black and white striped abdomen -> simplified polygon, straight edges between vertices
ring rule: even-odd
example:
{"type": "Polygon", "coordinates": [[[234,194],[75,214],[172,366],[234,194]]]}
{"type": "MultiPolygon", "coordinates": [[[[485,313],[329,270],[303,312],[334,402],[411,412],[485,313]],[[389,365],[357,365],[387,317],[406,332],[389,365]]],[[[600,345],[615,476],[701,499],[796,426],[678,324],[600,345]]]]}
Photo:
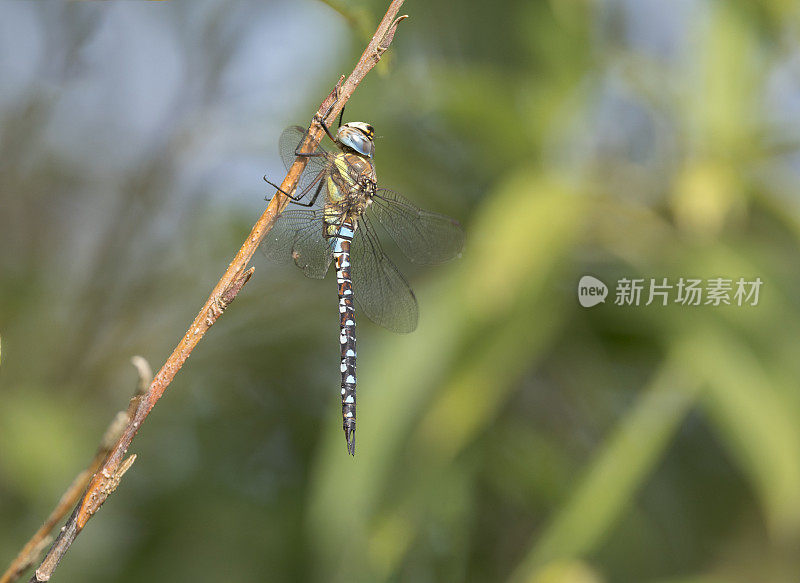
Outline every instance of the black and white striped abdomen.
{"type": "Polygon", "coordinates": [[[354,229],[350,223],[345,222],[341,227],[338,234],[334,241],[333,252],[336,268],[340,318],[341,372],[341,390],[343,425],[349,453],[354,456],[355,446],[356,398],[356,348],[355,325],[353,295],[350,266],[350,247],[354,233],[354,229]]]}

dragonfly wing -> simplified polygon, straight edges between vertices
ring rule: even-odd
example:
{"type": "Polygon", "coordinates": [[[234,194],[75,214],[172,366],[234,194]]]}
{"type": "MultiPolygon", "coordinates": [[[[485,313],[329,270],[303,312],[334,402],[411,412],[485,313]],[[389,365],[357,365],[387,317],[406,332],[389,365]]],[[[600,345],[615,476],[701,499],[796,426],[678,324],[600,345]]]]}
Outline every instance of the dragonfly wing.
{"type": "MultiPolygon", "coordinates": [[[[299,179],[297,188],[294,194],[297,198],[303,198],[302,202],[310,201],[316,190],[319,180],[324,180],[324,175],[329,166],[329,153],[320,145],[319,141],[314,141],[305,151],[323,154],[322,156],[308,157],[308,161],[303,173],[299,179]]],[[[279,149],[282,160],[287,170],[292,166],[296,158],[296,152],[307,136],[307,130],[299,126],[290,126],[283,131],[279,139],[279,149]]]]}
{"type": "Polygon", "coordinates": [[[371,212],[373,216],[385,229],[407,258],[414,263],[423,264],[434,264],[443,262],[455,257],[461,252],[464,242],[464,232],[459,222],[447,216],[420,209],[410,201],[395,191],[380,188],[372,198],[371,212]]]}
{"type": "Polygon", "coordinates": [[[351,250],[351,275],[355,300],[358,309],[374,322],[392,331],[403,333],[411,332],[417,328],[418,310],[416,298],[408,283],[392,262],[384,253],[368,217],[363,216],[359,218],[351,250]]]}
{"type": "Polygon", "coordinates": [[[323,278],[327,272],[332,259],[332,248],[330,240],[324,239],[323,232],[322,210],[286,210],[279,216],[271,230],[266,235],[261,245],[262,250],[268,258],[280,262],[286,262],[290,257],[297,266],[301,268],[306,276],[319,279],[323,278]]]}

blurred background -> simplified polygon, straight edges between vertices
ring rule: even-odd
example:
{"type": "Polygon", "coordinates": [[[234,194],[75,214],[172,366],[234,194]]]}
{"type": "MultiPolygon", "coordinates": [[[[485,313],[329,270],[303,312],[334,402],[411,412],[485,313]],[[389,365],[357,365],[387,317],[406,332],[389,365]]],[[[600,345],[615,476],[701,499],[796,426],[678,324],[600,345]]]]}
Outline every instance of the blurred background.
{"type": "MultiPolygon", "coordinates": [[[[372,121],[378,133],[376,161],[380,180],[425,207],[460,219],[468,235],[462,258],[442,266],[419,268],[397,260],[418,294],[421,325],[411,335],[395,335],[359,318],[359,420],[357,456],[348,457],[341,429],[335,281],[306,280],[298,269],[255,258],[256,275],[190,358],[131,446],[139,461],[63,560],[56,581],[235,581],[595,583],[637,581],[659,583],[796,582],[800,568],[800,274],[800,12],[790,0],[512,0],[501,2],[409,2],[391,50],[347,104],[347,119],[372,121]],[[614,287],[619,278],[761,278],[758,306],[614,305],[614,287]],[[606,302],[587,310],[577,302],[577,281],[588,273],[610,285],[606,302]]],[[[283,126],[305,124],[341,74],[350,73],[388,1],[196,1],[190,2],[2,3],[0,22],[0,563],[8,564],[92,455],[107,424],[126,405],[138,379],[129,359],[139,353],[158,369],[181,336],[265,206],[263,175],[283,179],[276,143],[283,126]]]]}

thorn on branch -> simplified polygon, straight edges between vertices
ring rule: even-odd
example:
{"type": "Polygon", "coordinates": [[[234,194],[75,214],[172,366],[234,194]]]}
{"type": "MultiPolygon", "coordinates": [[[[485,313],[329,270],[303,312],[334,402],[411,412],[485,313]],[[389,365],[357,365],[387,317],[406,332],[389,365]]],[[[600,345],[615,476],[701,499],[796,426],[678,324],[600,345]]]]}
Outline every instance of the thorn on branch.
{"type": "Polygon", "coordinates": [[[375,59],[379,60],[383,54],[389,47],[392,41],[397,28],[400,22],[408,18],[408,15],[401,15],[392,22],[381,40],[378,44],[375,51],[375,59]]]}
{"type": "Polygon", "coordinates": [[[153,377],[152,369],[147,360],[140,356],[136,355],[131,358],[131,362],[137,370],[139,377],[138,389],[136,395],[142,394],[146,392],[152,381],[153,377]]]}
{"type": "Polygon", "coordinates": [[[251,267],[243,273],[237,276],[231,284],[219,297],[218,301],[222,308],[223,311],[235,298],[244,285],[249,281],[255,270],[255,268],[251,267]]]}
{"type": "Polygon", "coordinates": [[[128,471],[135,461],[137,457],[136,453],[125,459],[117,470],[108,480],[103,486],[102,492],[106,498],[116,490],[124,474],[128,471]]]}
{"type": "Polygon", "coordinates": [[[112,428],[119,422],[118,431],[109,449],[110,451],[121,436],[128,422],[133,418],[142,399],[149,389],[153,379],[152,369],[147,361],[142,357],[137,355],[131,358],[131,363],[136,367],[139,378],[136,389],[130,401],[127,411],[119,413],[109,428],[108,433],[112,433],[112,428]]]}
{"type": "Polygon", "coordinates": [[[124,460],[113,474],[105,467],[101,472],[102,478],[84,500],[84,504],[79,513],[78,520],[78,525],[81,529],[91,516],[95,514],[107,499],[118,487],[122,477],[131,467],[137,456],[134,454],[124,460]]]}
{"type": "Polygon", "coordinates": [[[205,324],[210,327],[216,321],[235,298],[243,286],[247,283],[254,272],[256,268],[252,267],[247,270],[237,275],[233,280],[222,292],[215,296],[208,309],[205,324]]]}

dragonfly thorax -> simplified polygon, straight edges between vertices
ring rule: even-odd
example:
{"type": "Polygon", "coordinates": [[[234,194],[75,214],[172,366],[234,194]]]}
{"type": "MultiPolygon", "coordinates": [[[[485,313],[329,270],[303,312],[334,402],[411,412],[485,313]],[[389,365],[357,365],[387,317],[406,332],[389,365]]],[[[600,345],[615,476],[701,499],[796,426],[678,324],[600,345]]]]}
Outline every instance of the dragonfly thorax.
{"type": "Polygon", "coordinates": [[[344,149],[349,150],[367,157],[372,158],[374,154],[374,129],[370,124],[363,122],[349,122],[342,125],[338,130],[336,138],[336,142],[344,149]]]}
{"type": "Polygon", "coordinates": [[[351,202],[365,197],[370,198],[375,193],[377,186],[375,169],[371,158],[352,152],[340,152],[332,157],[327,179],[329,183],[328,193],[329,201],[334,202],[346,201],[351,202]]]}
{"type": "Polygon", "coordinates": [[[346,222],[350,223],[354,230],[360,217],[370,205],[377,189],[376,175],[372,159],[351,151],[344,151],[332,156],[326,179],[328,183],[326,204],[324,208],[325,238],[335,237],[341,225],[346,222]]]}

